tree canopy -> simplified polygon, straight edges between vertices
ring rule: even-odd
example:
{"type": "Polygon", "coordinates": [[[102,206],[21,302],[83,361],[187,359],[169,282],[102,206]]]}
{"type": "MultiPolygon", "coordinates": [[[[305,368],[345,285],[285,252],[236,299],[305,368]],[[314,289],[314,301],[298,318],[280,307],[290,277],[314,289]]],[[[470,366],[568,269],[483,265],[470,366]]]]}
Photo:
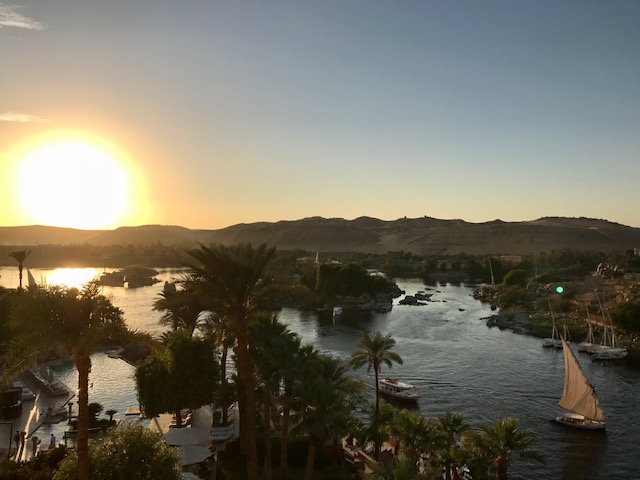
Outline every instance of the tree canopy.
{"type": "MultiPolygon", "coordinates": [[[[90,479],[95,480],[178,480],[182,477],[178,451],[174,448],[167,445],[162,435],[155,433],[139,424],[131,422],[125,422],[117,427],[109,430],[108,438],[100,442],[92,442],[89,449],[90,469],[90,479]]],[[[58,469],[53,476],[53,480],[77,480],[77,454],[72,450],[69,455],[59,464],[58,469]]]]}
{"type": "Polygon", "coordinates": [[[167,335],[167,343],[165,347],[151,353],[137,367],[135,375],[139,401],[147,416],[152,417],[167,412],[177,412],[184,408],[195,409],[212,401],[219,374],[219,368],[213,354],[211,346],[206,342],[197,338],[192,338],[188,331],[178,330],[167,335]]]}

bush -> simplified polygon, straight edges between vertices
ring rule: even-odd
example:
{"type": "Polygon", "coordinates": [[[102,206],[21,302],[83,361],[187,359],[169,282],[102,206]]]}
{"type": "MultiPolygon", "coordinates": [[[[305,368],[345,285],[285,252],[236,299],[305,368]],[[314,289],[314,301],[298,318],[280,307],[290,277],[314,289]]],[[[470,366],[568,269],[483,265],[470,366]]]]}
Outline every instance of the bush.
{"type": "Polygon", "coordinates": [[[522,269],[515,269],[517,270],[512,270],[505,275],[503,282],[505,286],[522,286],[522,287],[526,286],[529,275],[529,271],[522,269]]]}
{"type": "MultiPolygon", "coordinates": [[[[165,443],[163,436],[133,422],[124,422],[117,427],[109,430],[107,438],[99,443],[91,442],[89,451],[90,475],[93,480],[117,480],[122,479],[135,480],[140,479],[169,480],[179,480],[181,470],[178,451],[165,443]]],[[[60,463],[58,471],[53,476],[53,480],[75,480],[77,476],[77,455],[74,451],[60,463]]]]}

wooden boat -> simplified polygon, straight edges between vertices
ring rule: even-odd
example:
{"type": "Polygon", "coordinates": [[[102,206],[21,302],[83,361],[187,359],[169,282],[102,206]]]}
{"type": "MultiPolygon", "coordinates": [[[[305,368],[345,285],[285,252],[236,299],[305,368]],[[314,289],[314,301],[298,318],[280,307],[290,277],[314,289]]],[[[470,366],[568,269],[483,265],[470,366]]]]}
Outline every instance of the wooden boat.
{"type": "Polygon", "coordinates": [[[558,405],[568,412],[555,418],[556,422],[573,427],[591,430],[605,430],[605,415],[593,387],[588,381],[585,374],[568,344],[561,338],[564,355],[565,372],[563,393],[558,405]]]}

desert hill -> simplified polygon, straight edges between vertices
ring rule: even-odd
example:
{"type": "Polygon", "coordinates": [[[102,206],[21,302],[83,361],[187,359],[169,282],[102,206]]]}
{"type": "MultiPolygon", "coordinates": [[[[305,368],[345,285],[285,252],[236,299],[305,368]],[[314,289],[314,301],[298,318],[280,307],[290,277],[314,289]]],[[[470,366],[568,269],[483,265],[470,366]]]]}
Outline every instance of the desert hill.
{"type": "Polygon", "coordinates": [[[83,230],[42,226],[0,227],[0,245],[22,247],[41,245],[155,245],[192,247],[199,243],[206,244],[214,243],[231,244],[240,242],[273,244],[280,249],[300,249],[316,251],[385,253],[389,251],[405,251],[420,255],[433,254],[525,254],[564,249],[610,252],[621,252],[640,247],[640,229],[598,219],[558,217],[546,217],[531,221],[515,222],[494,221],[481,223],[472,223],[461,220],[443,220],[424,216],[420,218],[405,218],[389,221],[368,217],[353,219],[312,217],[299,220],[240,224],[217,230],[198,230],[175,226],[150,225],[135,227],[123,227],[112,230],[83,230]]]}

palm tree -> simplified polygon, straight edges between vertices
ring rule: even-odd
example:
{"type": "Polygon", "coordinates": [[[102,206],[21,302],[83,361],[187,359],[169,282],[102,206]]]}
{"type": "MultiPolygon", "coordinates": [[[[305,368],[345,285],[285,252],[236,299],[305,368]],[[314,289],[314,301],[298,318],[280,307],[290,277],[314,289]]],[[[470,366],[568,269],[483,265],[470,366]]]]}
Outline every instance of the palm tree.
{"type": "Polygon", "coordinates": [[[438,419],[439,427],[445,436],[449,445],[455,444],[462,434],[470,429],[469,425],[465,423],[464,414],[448,412],[438,419]]]}
{"type": "Polygon", "coordinates": [[[409,461],[415,463],[420,457],[421,453],[428,451],[434,442],[436,431],[435,425],[426,417],[419,413],[403,409],[396,412],[391,422],[390,431],[390,435],[396,442],[396,455],[409,461]]]}
{"type": "Polygon", "coordinates": [[[263,431],[265,451],[264,458],[264,480],[270,480],[272,471],[271,441],[272,399],[274,394],[279,395],[282,372],[287,366],[287,357],[290,351],[289,346],[294,342],[297,335],[293,334],[284,324],[279,321],[277,315],[259,314],[256,322],[250,325],[250,340],[256,351],[257,369],[258,377],[262,381],[263,401],[263,431]]]}
{"type": "Polygon", "coordinates": [[[392,463],[378,462],[377,461],[373,468],[373,472],[369,475],[365,476],[365,478],[371,478],[374,480],[438,480],[442,477],[439,472],[428,470],[423,473],[417,473],[414,463],[406,458],[392,463]]]}
{"type": "Polygon", "coordinates": [[[233,348],[235,340],[231,326],[213,314],[209,314],[203,318],[203,320],[199,327],[204,339],[210,342],[213,346],[216,353],[219,357],[221,385],[214,394],[214,402],[222,408],[222,425],[228,425],[228,412],[229,406],[233,404],[237,398],[235,388],[229,382],[227,376],[227,360],[229,350],[233,348]]]}
{"type": "Polygon", "coordinates": [[[183,288],[176,290],[165,288],[159,295],[160,298],[154,301],[153,308],[154,310],[163,312],[160,322],[160,324],[170,326],[174,331],[179,328],[186,329],[192,335],[195,330],[200,324],[200,316],[204,309],[200,304],[198,294],[194,289],[193,284],[186,283],[183,288]]]}
{"type": "Polygon", "coordinates": [[[494,425],[481,426],[481,432],[469,435],[466,439],[472,452],[480,457],[485,456],[491,459],[495,468],[496,480],[507,480],[509,465],[514,457],[526,462],[537,461],[542,463],[543,458],[528,449],[535,440],[532,430],[519,428],[519,421],[514,418],[508,417],[498,419],[494,425]]]}
{"type": "MultiPolygon", "coordinates": [[[[315,375],[319,353],[310,343],[302,346],[300,338],[296,336],[292,338],[286,347],[286,359],[282,373],[283,389],[277,403],[281,409],[282,416],[280,442],[280,480],[288,479],[288,448],[290,428],[292,416],[291,411],[302,412],[307,408],[304,393],[306,388],[307,380],[315,375]]],[[[300,418],[299,412],[294,418],[300,418]]]]}
{"type": "Polygon", "coordinates": [[[18,290],[22,290],[23,268],[23,264],[24,262],[31,252],[26,250],[21,250],[19,251],[14,251],[10,253],[9,252],[9,256],[16,260],[18,262],[19,276],[19,286],[18,290]]]}
{"type": "Polygon", "coordinates": [[[313,472],[316,451],[318,447],[349,432],[352,416],[360,402],[360,392],[361,384],[346,375],[347,369],[338,360],[326,355],[318,355],[315,361],[315,374],[306,378],[304,383],[300,383],[300,396],[301,404],[306,406],[303,413],[301,426],[309,435],[309,445],[304,480],[311,480],[313,472]]]}
{"type": "Polygon", "coordinates": [[[381,367],[384,364],[391,368],[394,363],[403,364],[402,358],[396,353],[391,351],[395,345],[395,341],[390,334],[384,335],[377,330],[371,337],[366,331],[363,331],[358,345],[362,349],[353,353],[349,362],[349,366],[355,370],[367,364],[367,371],[373,369],[375,380],[375,409],[373,421],[374,449],[374,457],[377,461],[379,455],[380,447],[378,428],[379,406],[379,375],[381,367]]]}
{"type": "Polygon", "coordinates": [[[63,356],[70,356],[75,362],[78,373],[78,408],[77,431],[78,479],[89,480],[88,453],[89,406],[88,397],[89,374],[91,369],[90,355],[96,347],[116,341],[128,341],[135,335],[126,328],[120,309],[112,305],[111,301],[98,293],[98,286],[90,283],[81,290],[54,286],[41,289],[27,290],[27,294],[17,296],[13,309],[13,321],[18,325],[22,325],[19,336],[9,344],[5,357],[8,367],[2,382],[9,380],[52,351],[56,351],[63,356]],[[25,322],[29,322],[29,328],[24,328],[25,322]]]}
{"type": "Polygon", "coordinates": [[[437,449],[435,458],[435,462],[445,469],[445,480],[458,480],[459,476],[457,468],[463,465],[466,458],[466,452],[459,448],[458,441],[465,432],[469,431],[470,427],[464,420],[464,416],[460,413],[454,413],[448,412],[438,419],[438,427],[445,441],[445,447],[437,449]]]}
{"type": "Polygon", "coordinates": [[[208,297],[207,309],[230,325],[234,331],[240,423],[240,431],[242,450],[247,462],[247,480],[257,480],[256,421],[254,411],[255,400],[254,353],[248,343],[248,325],[259,311],[267,310],[267,282],[265,276],[265,269],[275,252],[275,248],[269,248],[264,244],[254,249],[250,244],[239,244],[234,246],[215,245],[208,247],[202,245],[198,248],[187,252],[193,261],[189,264],[192,277],[190,283],[195,283],[208,297]]]}

